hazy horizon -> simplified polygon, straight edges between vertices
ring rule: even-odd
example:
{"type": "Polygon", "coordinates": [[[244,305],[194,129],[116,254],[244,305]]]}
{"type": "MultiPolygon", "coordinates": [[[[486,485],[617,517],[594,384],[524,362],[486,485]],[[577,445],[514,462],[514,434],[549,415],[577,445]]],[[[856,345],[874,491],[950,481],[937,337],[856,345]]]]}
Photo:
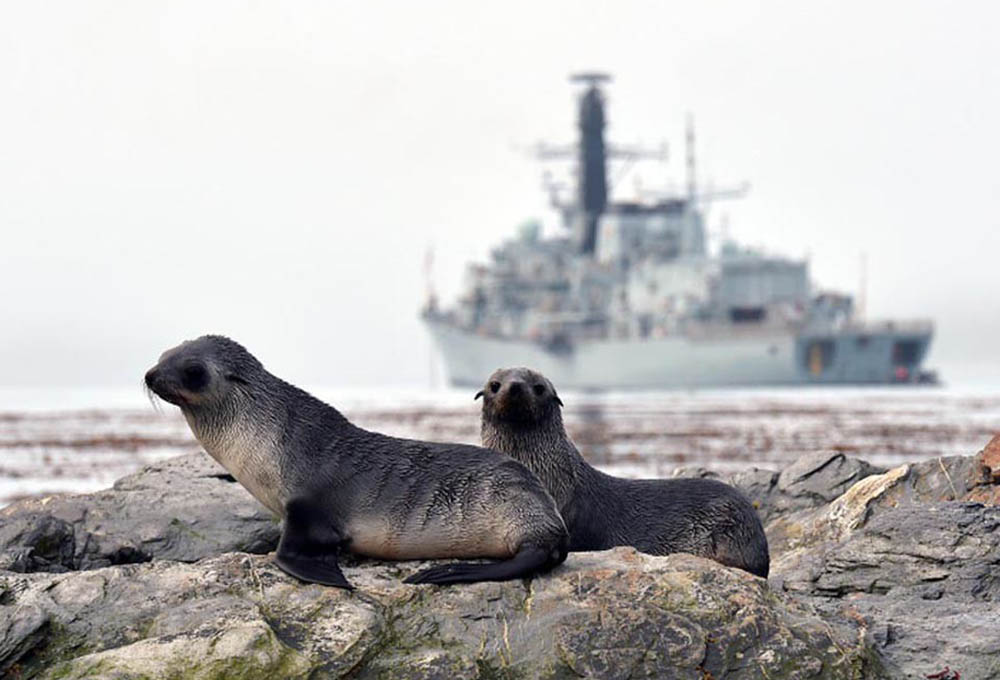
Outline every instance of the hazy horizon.
{"type": "MultiPolygon", "coordinates": [[[[433,285],[448,301],[459,289],[465,262],[481,259],[528,218],[542,218],[551,233],[556,223],[540,190],[542,167],[521,150],[540,140],[572,142],[575,132],[571,72],[595,68],[615,75],[608,89],[609,139],[624,143],[670,143],[668,166],[640,168],[645,188],[683,182],[683,129],[686,112],[695,116],[701,177],[717,185],[750,182],[747,198],[713,206],[708,226],[775,253],[808,258],[819,287],[857,293],[862,253],[868,258],[867,317],[934,319],[938,330],[926,365],[954,384],[1000,384],[998,270],[993,260],[1000,247],[1000,176],[992,165],[1000,153],[1000,49],[993,35],[1000,9],[991,4],[766,3],[760,6],[709,2],[686,5],[516,2],[486,9],[463,3],[169,3],[59,2],[0,6],[0,180],[1,286],[0,386],[134,386],[163,349],[208,332],[230,334],[280,375],[303,385],[425,385],[431,383],[432,347],[416,316],[425,296],[424,252],[434,249],[433,285]]],[[[615,188],[621,198],[633,192],[632,178],[615,188]]]]}

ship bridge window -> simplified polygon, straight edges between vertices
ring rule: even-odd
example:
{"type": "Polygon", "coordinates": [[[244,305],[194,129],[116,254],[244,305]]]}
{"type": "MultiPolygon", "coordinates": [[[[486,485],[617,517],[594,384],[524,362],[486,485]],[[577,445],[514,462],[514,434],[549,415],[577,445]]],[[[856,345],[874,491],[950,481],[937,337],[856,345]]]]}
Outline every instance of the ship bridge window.
{"type": "Polygon", "coordinates": [[[833,340],[815,340],[808,343],[804,357],[806,367],[811,375],[817,376],[821,374],[831,366],[833,362],[835,350],[835,345],[833,340]]]}
{"type": "Polygon", "coordinates": [[[921,343],[915,340],[895,341],[893,348],[893,362],[898,365],[909,365],[916,364],[920,355],[921,343]]]}
{"type": "Polygon", "coordinates": [[[731,307],[729,311],[731,321],[735,323],[758,323],[763,321],[766,316],[766,310],[762,307],[731,307]]]}

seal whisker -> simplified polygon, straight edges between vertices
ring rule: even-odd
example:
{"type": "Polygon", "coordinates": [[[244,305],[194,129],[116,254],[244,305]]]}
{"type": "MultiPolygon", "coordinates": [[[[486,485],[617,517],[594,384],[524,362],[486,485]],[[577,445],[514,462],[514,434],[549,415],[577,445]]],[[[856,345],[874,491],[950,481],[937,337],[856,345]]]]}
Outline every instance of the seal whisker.
{"type": "Polygon", "coordinates": [[[154,411],[158,414],[162,414],[163,412],[161,402],[155,393],[143,379],[141,386],[154,411]]]}

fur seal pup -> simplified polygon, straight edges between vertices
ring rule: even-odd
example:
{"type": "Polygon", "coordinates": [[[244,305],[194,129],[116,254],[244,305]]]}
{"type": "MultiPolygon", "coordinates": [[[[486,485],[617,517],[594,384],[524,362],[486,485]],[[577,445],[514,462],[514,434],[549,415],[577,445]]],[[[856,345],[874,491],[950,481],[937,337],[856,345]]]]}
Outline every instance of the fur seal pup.
{"type": "Polygon", "coordinates": [[[361,429],[350,422],[334,408],[269,373],[257,359],[236,342],[222,336],[204,336],[166,351],[144,379],[151,392],[180,408],[196,438],[257,500],[285,520],[275,562],[286,572],[302,580],[351,589],[338,564],[338,552],[343,549],[378,559],[495,558],[499,562],[448,564],[427,569],[407,578],[405,582],[439,584],[513,579],[547,571],[565,560],[569,535],[551,497],[524,465],[480,447],[400,439],[361,429]]]}
{"type": "Polygon", "coordinates": [[[582,457],[564,430],[560,409],[562,403],[549,379],[527,368],[509,368],[496,370],[475,398],[483,397],[481,427],[482,444],[522,462],[534,473],[553,496],[570,533],[569,551],[602,550],[626,544],[653,555],[687,551],[766,578],[769,570],[769,550],[761,521],[749,501],[737,489],[718,481],[698,478],[632,480],[613,477],[591,467],[582,457]]]}

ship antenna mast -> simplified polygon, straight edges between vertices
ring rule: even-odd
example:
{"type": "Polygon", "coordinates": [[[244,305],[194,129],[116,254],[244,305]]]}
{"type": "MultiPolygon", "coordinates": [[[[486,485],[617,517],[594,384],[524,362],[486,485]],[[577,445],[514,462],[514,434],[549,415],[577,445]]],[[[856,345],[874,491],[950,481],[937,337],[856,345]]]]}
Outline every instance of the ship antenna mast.
{"type": "Polygon", "coordinates": [[[692,114],[688,113],[686,117],[686,160],[687,182],[687,199],[689,203],[693,203],[697,195],[697,188],[695,148],[695,134],[694,123],[692,114]]]}
{"type": "Polygon", "coordinates": [[[867,308],[867,268],[867,252],[862,252],[860,256],[860,280],[858,302],[856,309],[856,316],[858,321],[863,323],[866,318],[867,308]]]}
{"type": "Polygon", "coordinates": [[[559,199],[558,186],[546,179],[545,187],[549,190],[551,203],[562,213],[564,224],[571,227],[577,253],[592,257],[596,251],[598,223],[609,203],[608,159],[625,159],[629,165],[644,158],[666,160],[666,145],[653,149],[607,145],[604,138],[605,126],[605,103],[602,86],[611,80],[611,75],[598,72],[584,72],[571,75],[569,81],[582,85],[584,89],[578,99],[578,141],[576,145],[564,146],[535,145],[535,156],[542,160],[576,158],[577,194],[574,203],[565,204],[559,199]]]}
{"type": "Polygon", "coordinates": [[[607,151],[604,138],[605,125],[604,98],[600,87],[611,79],[608,74],[593,72],[573,74],[570,78],[571,82],[583,84],[586,89],[579,98],[578,121],[579,135],[578,158],[578,219],[576,239],[578,249],[581,254],[593,256],[596,246],[598,222],[607,205],[608,193],[607,170],[607,151]]]}

